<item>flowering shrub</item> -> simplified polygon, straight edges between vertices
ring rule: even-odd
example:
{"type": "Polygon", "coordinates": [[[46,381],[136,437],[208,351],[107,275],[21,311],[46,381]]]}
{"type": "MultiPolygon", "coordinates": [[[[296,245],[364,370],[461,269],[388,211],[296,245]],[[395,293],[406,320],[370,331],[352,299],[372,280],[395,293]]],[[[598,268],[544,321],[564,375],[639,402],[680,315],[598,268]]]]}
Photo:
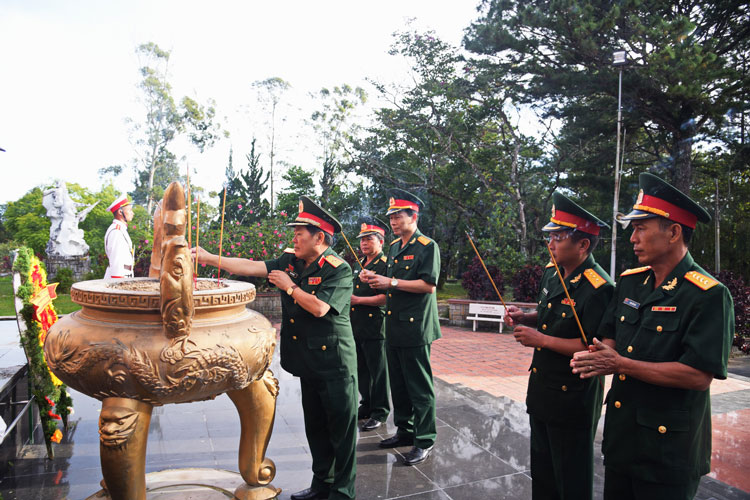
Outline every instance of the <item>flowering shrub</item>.
{"type": "MultiPolygon", "coordinates": [[[[467,272],[462,274],[462,287],[466,290],[471,300],[499,300],[497,294],[484,269],[479,259],[475,256],[467,272]]],[[[503,277],[497,266],[491,265],[486,267],[501,294],[504,286],[503,277]]]]}
{"type": "Polygon", "coordinates": [[[514,274],[511,280],[515,300],[523,302],[535,302],[537,296],[542,275],[544,269],[539,265],[526,265],[514,274]]]}
{"type": "Polygon", "coordinates": [[[716,278],[728,288],[734,302],[735,322],[735,328],[733,344],[746,354],[750,354],[750,287],[746,285],[741,275],[728,271],[722,271],[716,275],[716,278]]]}

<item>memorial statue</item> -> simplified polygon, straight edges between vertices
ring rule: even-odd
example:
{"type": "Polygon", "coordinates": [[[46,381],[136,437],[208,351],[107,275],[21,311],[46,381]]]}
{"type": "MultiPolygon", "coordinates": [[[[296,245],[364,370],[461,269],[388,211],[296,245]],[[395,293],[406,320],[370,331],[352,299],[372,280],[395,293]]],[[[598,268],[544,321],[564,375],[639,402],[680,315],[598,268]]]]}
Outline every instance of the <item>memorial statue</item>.
{"type": "Polygon", "coordinates": [[[73,201],[69,196],[66,185],[63,181],[58,181],[56,187],[44,190],[42,203],[51,222],[50,231],[50,237],[46,249],[47,256],[79,257],[87,255],[89,248],[84,239],[83,230],[79,229],[78,225],[99,202],[87,206],[73,201]],[[79,212],[79,207],[86,207],[79,212]]]}

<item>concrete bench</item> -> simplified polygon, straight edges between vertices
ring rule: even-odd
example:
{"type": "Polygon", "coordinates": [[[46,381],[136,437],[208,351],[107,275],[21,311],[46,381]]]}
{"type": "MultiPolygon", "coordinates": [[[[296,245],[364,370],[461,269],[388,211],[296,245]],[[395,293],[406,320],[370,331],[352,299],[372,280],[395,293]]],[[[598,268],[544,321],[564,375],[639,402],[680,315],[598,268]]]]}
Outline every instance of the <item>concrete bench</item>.
{"type": "Polygon", "coordinates": [[[499,332],[502,332],[504,322],[505,308],[501,305],[477,303],[471,303],[469,306],[469,315],[465,318],[473,322],[473,331],[476,331],[477,322],[480,321],[499,322],[499,332]]]}

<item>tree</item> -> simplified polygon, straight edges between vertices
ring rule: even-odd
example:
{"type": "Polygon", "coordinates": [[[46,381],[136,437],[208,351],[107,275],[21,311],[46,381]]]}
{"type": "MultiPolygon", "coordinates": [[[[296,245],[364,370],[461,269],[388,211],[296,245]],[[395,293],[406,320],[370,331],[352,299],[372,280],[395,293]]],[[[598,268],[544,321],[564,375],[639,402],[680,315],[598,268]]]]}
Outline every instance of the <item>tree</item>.
{"type": "Polygon", "coordinates": [[[314,186],[313,173],[306,170],[299,166],[292,166],[281,176],[289,185],[279,193],[277,206],[279,213],[284,212],[290,216],[294,216],[298,213],[299,199],[301,195],[311,196],[314,191],[314,186]]]}
{"type": "MultiPolygon", "coordinates": [[[[135,203],[145,204],[148,214],[152,213],[154,200],[162,198],[164,186],[180,177],[175,154],[169,149],[177,136],[187,132],[189,141],[202,152],[208,147],[212,146],[217,138],[218,124],[214,123],[215,111],[212,99],[205,107],[189,97],[184,97],[178,107],[172,95],[172,87],[168,80],[169,72],[170,51],[163,51],[156,43],[151,42],[138,46],[136,53],[147,60],[140,70],[142,79],[138,86],[142,92],[142,102],[146,111],[145,122],[141,124],[129,119],[132,126],[131,139],[136,150],[137,158],[134,165],[135,175],[135,189],[132,194],[135,203]]],[[[103,169],[101,173],[106,174],[113,170],[103,169]]]]}
{"type": "Polygon", "coordinates": [[[268,118],[268,134],[270,169],[270,201],[271,211],[273,214],[274,208],[274,171],[276,155],[276,138],[277,108],[281,101],[284,94],[290,89],[291,85],[286,81],[279,77],[272,77],[264,80],[260,80],[253,83],[253,87],[258,89],[259,94],[258,98],[262,105],[270,116],[268,118]]]}
{"type": "Polygon", "coordinates": [[[227,200],[225,214],[225,222],[231,223],[248,224],[266,219],[270,214],[270,204],[264,197],[268,184],[270,173],[264,172],[260,164],[260,155],[255,153],[256,141],[254,137],[251,144],[251,152],[246,155],[248,168],[235,173],[232,164],[231,149],[229,164],[227,168],[227,200]]]}
{"type": "Polygon", "coordinates": [[[662,171],[672,183],[686,193],[690,192],[694,175],[693,151],[696,141],[714,139],[725,125],[725,114],[738,100],[750,82],[735,64],[746,51],[750,25],[747,10],[742,2],[689,0],[684,2],[627,0],[615,3],[590,0],[545,1],[486,0],[481,3],[481,17],[468,28],[463,44],[470,50],[487,57],[485,67],[492,70],[497,79],[513,86],[518,95],[527,102],[543,107],[549,116],[586,123],[595,110],[577,104],[592,97],[607,97],[610,103],[617,99],[617,72],[611,65],[612,52],[625,50],[632,63],[623,76],[623,105],[635,136],[643,139],[636,147],[651,155],[652,163],[660,162],[662,171]]]}

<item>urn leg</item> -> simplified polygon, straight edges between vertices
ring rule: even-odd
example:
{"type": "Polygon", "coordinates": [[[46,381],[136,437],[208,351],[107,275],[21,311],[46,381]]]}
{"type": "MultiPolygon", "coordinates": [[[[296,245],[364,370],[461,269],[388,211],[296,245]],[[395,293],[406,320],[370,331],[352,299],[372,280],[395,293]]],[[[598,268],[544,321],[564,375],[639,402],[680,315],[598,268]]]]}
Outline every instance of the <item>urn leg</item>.
{"type": "Polygon", "coordinates": [[[145,461],[148,433],[153,405],[132,399],[111,397],[103,400],[99,423],[100,445],[100,456],[102,471],[107,490],[112,500],[146,500],[145,474],[145,461]]]}
{"type": "Polygon", "coordinates": [[[237,408],[241,424],[241,432],[239,452],[239,471],[246,483],[252,486],[268,485],[273,479],[276,471],[274,462],[265,456],[272,431],[275,416],[276,404],[276,397],[278,393],[278,380],[274,378],[271,370],[266,370],[264,376],[241,390],[231,391],[227,393],[237,408]]]}

